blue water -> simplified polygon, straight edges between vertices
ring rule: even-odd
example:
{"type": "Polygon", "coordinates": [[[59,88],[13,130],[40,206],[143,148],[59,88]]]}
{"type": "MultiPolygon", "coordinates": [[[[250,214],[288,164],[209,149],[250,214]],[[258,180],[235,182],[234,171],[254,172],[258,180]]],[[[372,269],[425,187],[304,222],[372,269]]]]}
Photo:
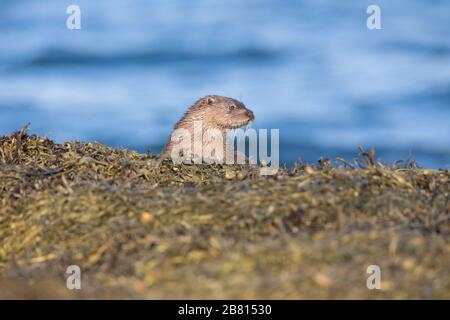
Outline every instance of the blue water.
{"type": "Polygon", "coordinates": [[[379,158],[386,163],[411,156],[422,166],[450,168],[450,0],[383,0],[309,1],[263,0],[132,1],[106,0],[43,1],[0,0],[0,134],[9,134],[31,121],[31,131],[61,142],[65,140],[95,140],[109,145],[156,153],[160,151],[174,124],[193,101],[206,94],[219,94],[241,99],[257,115],[253,128],[280,128],[280,160],[289,164],[298,159],[315,163],[321,156],[353,158],[358,146],[375,147],[379,158]],[[372,3],[381,7],[382,30],[368,30],[366,26],[366,9],[372,3]],[[81,7],[82,30],[66,29],[66,9],[72,3],[81,7]]]}

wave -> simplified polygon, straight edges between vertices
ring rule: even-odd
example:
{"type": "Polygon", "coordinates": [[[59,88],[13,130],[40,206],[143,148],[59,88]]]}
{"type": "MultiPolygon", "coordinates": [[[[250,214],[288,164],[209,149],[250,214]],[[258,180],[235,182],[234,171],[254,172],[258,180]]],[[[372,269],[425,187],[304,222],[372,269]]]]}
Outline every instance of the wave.
{"type": "Polygon", "coordinates": [[[199,62],[204,63],[224,63],[228,62],[239,63],[251,63],[272,62],[281,60],[285,54],[279,51],[263,48],[244,48],[231,51],[215,51],[203,52],[167,50],[156,50],[138,51],[109,54],[104,54],[83,52],[61,49],[49,49],[26,61],[18,62],[17,67],[46,67],[71,65],[94,66],[98,67],[102,66],[145,65],[153,65],[185,63],[199,62]]]}

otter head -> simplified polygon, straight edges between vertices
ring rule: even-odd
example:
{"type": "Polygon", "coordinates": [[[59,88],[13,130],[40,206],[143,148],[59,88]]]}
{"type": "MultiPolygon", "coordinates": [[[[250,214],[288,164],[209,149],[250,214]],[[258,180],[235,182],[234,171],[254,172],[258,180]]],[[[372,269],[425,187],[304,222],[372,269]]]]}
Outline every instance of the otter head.
{"type": "Polygon", "coordinates": [[[246,108],[244,104],[238,100],[226,97],[214,95],[209,95],[202,98],[198,101],[195,104],[191,109],[192,114],[196,119],[204,121],[208,123],[208,126],[220,129],[235,129],[246,125],[255,119],[252,111],[246,108]]]}

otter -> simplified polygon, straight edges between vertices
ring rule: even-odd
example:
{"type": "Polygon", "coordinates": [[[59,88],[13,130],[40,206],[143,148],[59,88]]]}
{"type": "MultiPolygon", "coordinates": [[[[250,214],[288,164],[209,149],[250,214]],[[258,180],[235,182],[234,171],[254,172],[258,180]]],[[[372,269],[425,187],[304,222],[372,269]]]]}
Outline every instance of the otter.
{"type": "MultiPolygon", "coordinates": [[[[206,159],[221,163],[225,162],[226,153],[233,148],[228,144],[226,135],[228,130],[240,128],[250,123],[254,120],[254,114],[242,102],[232,98],[216,95],[208,95],[196,101],[176,124],[170,137],[162,152],[163,157],[168,157],[181,156],[185,159],[197,160],[206,159]],[[180,143],[181,139],[183,146],[180,153],[180,143]],[[208,152],[214,151],[212,155],[208,152]]],[[[236,153],[233,153],[233,159],[236,159],[236,153]]]]}

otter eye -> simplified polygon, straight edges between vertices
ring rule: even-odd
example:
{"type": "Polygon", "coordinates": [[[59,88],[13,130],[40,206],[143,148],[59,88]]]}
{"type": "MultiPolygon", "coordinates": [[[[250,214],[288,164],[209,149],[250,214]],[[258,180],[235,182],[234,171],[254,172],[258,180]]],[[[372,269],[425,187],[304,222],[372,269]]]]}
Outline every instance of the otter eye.
{"type": "Polygon", "coordinates": [[[229,108],[230,111],[234,110],[235,108],[236,110],[236,106],[234,105],[230,105],[229,108]]]}

